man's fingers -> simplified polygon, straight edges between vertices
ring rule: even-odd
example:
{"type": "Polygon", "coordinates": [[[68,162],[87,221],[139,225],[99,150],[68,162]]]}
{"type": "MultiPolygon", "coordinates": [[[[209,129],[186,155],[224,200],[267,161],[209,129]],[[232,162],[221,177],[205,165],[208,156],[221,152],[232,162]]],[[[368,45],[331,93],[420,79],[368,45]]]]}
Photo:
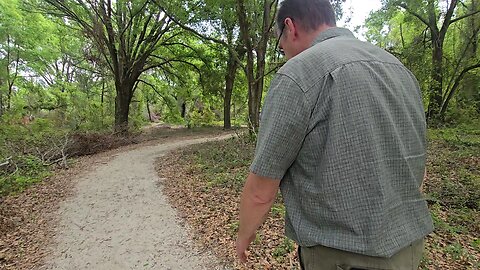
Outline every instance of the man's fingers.
{"type": "Polygon", "coordinates": [[[236,245],[236,250],[237,256],[242,263],[244,263],[247,261],[247,257],[248,255],[246,251],[248,247],[248,243],[242,243],[241,241],[237,240],[236,245]]]}
{"type": "Polygon", "coordinates": [[[246,252],[242,252],[244,253],[239,254],[239,258],[242,263],[246,263],[247,259],[247,255],[246,252]]]}
{"type": "Polygon", "coordinates": [[[245,263],[247,259],[246,251],[239,250],[238,247],[236,251],[237,255],[237,256],[240,261],[240,262],[245,263]]]}

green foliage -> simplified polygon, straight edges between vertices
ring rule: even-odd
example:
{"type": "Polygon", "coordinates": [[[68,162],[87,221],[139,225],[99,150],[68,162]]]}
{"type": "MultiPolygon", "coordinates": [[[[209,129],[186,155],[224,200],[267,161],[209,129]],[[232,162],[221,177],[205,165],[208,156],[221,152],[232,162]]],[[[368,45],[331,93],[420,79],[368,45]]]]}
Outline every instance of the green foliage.
{"type": "Polygon", "coordinates": [[[285,237],[282,243],[274,249],[272,255],[277,261],[282,262],[283,262],[284,258],[284,256],[294,251],[295,251],[295,242],[292,240],[285,237]]]}
{"type": "Polygon", "coordinates": [[[445,248],[446,253],[451,255],[452,256],[454,260],[459,260],[465,253],[465,251],[461,244],[457,242],[456,242],[452,244],[451,244],[446,247],[445,248]]]}
{"type": "Polygon", "coordinates": [[[215,115],[210,109],[206,109],[201,112],[197,110],[195,110],[189,114],[187,122],[188,127],[209,126],[213,124],[215,119],[215,115]]]}
{"type": "Polygon", "coordinates": [[[478,74],[480,59],[480,51],[478,47],[480,25],[478,21],[478,15],[466,16],[479,10],[478,2],[473,1],[457,2],[428,1],[404,0],[403,1],[391,0],[382,2],[383,6],[381,10],[373,12],[366,21],[367,40],[385,49],[395,55],[401,61],[414,73],[418,80],[424,95],[424,101],[430,112],[433,108],[436,115],[429,115],[431,125],[468,123],[473,119],[478,120],[480,115],[479,96],[480,83],[478,74]],[[446,8],[453,6],[453,19],[460,19],[450,23],[446,23],[446,8]],[[435,99],[431,100],[433,93],[442,96],[440,104],[435,99]],[[433,76],[433,68],[440,68],[440,76],[433,76]],[[437,64],[434,59],[440,59],[443,64],[437,64]],[[443,27],[445,35],[439,30],[443,27]],[[435,33],[443,36],[435,37],[435,33]],[[440,93],[435,89],[440,88],[440,93]]]}
{"type": "Polygon", "coordinates": [[[46,177],[50,175],[49,170],[44,166],[39,158],[31,155],[25,156],[18,156],[14,162],[15,162],[18,167],[18,170],[16,170],[12,173],[7,173],[0,171],[0,197],[13,193],[20,192],[31,185],[37,183],[41,181],[46,177]]]}
{"type": "Polygon", "coordinates": [[[274,216],[285,217],[285,213],[286,213],[285,207],[283,203],[276,203],[272,206],[271,210],[271,214],[274,216]]]}
{"type": "Polygon", "coordinates": [[[195,166],[205,177],[208,181],[208,185],[211,187],[227,187],[237,190],[241,190],[249,168],[252,158],[254,144],[246,141],[241,138],[233,138],[225,141],[208,143],[206,147],[197,147],[189,153],[185,154],[193,154],[195,159],[195,166]]]}
{"type": "Polygon", "coordinates": [[[441,155],[437,154],[432,157],[432,169],[431,173],[441,175],[440,181],[437,185],[430,187],[429,194],[435,199],[442,202],[445,206],[460,210],[467,208],[469,209],[480,210],[480,172],[474,164],[480,153],[480,131],[474,127],[464,126],[461,128],[453,128],[430,130],[429,135],[431,141],[431,148],[439,151],[441,155]],[[449,151],[440,151],[439,148],[444,148],[449,151]]]}
{"type": "Polygon", "coordinates": [[[38,119],[28,126],[11,125],[6,122],[2,122],[0,126],[0,163],[7,163],[0,167],[0,197],[13,192],[19,192],[32,184],[40,181],[45,177],[49,175],[49,168],[44,164],[45,158],[49,151],[53,151],[52,146],[52,142],[59,142],[66,132],[55,128],[51,121],[44,119],[38,119]]]}

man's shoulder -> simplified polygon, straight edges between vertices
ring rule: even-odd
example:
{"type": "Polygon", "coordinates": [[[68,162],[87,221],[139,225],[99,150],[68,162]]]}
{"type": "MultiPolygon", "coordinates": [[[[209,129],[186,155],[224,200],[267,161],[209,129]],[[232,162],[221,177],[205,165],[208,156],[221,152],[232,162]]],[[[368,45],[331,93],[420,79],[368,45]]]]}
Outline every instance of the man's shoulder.
{"type": "Polygon", "coordinates": [[[355,65],[355,63],[368,62],[397,65],[398,67],[405,68],[401,62],[394,56],[383,49],[369,43],[361,41],[353,37],[347,36],[340,36],[325,40],[316,44],[289,60],[279,69],[278,73],[287,76],[297,83],[304,91],[308,91],[313,86],[320,84],[334,71],[346,65],[351,65],[350,71],[356,68],[363,68],[362,65],[355,65]]]}
{"type": "Polygon", "coordinates": [[[307,52],[309,50],[303,52],[289,60],[279,69],[277,73],[284,76],[288,77],[299,85],[302,90],[307,91],[317,82],[323,78],[328,74],[330,67],[323,62],[316,54],[311,54],[307,52]]]}

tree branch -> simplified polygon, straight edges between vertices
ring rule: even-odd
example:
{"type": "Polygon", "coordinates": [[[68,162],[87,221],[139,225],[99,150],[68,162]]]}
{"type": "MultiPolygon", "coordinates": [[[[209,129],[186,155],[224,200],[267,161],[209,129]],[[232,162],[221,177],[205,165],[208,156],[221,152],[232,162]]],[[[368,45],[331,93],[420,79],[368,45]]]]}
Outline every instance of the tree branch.
{"type": "Polygon", "coordinates": [[[282,63],[278,63],[272,68],[267,72],[260,77],[255,80],[255,83],[257,83],[265,77],[272,73],[276,71],[285,64],[283,63],[285,62],[280,62],[282,63]]]}
{"type": "Polygon", "coordinates": [[[422,22],[430,28],[431,26],[427,20],[417,13],[412,10],[404,3],[398,3],[397,5],[400,7],[404,8],[407,12],[416,17],[422,22]]]}
{"type": "Polygon", "coordinates": [[[139,79],[138,82],[141,82],[147,85],[148,86],[163,99],[169,108],[171,110],[172,110],[169,103],[170,103],[156,88],[154,85],[141,79],[139,79]]]}
{"type": "Polygon", "coordinates": [[[458,88],[460,86],[460,82],[462,81],[464,76],[470,71],[475,69],[480,68],[480,62],[479,62],[462,70],[462,71],[458,77],[456,78],[455,83],[451,89],[447,97],[443,103],[441,107],[440,115],[444,115],[448,106],[450,100],[453,96],[455,92],[458,88]]]}
{"type": "MultiPolygon", "coordinates": [[[[467,42],[465,47],[456,65],[455,64],[454,73],[452,74],[456,74],[458,71],[461,64],[465,57],[467,52],[470,47],[470,44],[472,44],[472,42],[477,36],[480,31],[480,27],[478,27],[474,32],[467,42]]],[[[450,87],[454,82],[454,77],[453,75],[450,81],[449,81],[447,89],[450,89],[450,87]]],[[[445,96],[444,97],[445,99],[445,96]]]]}
{"type": "Polygon", "coordinates": [[[442,36],[444,37],[445,36],[449,26],[450,26],[453,14],[458,2],[456,1],[458,0],[451,0],[450,5],[445,16],[445,18],[440,31],[441,35],[442,36]]]}
{"type": "Polygon", "coordinates": [[[182,23],[177,19],[169,13],[166,10],[166,9],[161,6],[155,1],[161,10],[175,23],[183,29],[188,31],[200,38],[220,44],[224,45],[232,54],[237,62],[243,69],[245,68],[243,64],[235,50],[234,46],[229,44],[226,42],[222,40],[205,35],[200,33],[194,29],[182,23]]]}
{"type": "Polygon", "coordinates": [[[473,12],[472,12],[468,14],[455,18],[450,21],[450,24],[452,24],[456,22],[471,16],[476,14],[479,13],[480,13],[480,10],[477,11],[473,12]]]}

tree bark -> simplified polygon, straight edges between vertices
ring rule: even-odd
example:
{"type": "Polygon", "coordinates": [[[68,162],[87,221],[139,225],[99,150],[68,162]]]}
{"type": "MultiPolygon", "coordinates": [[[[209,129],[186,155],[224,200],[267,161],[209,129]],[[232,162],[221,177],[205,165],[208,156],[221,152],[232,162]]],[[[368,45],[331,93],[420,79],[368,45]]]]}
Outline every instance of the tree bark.
{"type": "Polygon", "coordinates": [[[236,72],[238,65],[238,64],[234,56],[229,51],[229,58],[227,62],[227,72],[225,78],[225,82],[226,82],[225,86],[224,105],[224,129],[231,129],[231,104],[232,94],[234,86],[235,76],[236,78],[236,72]]]}
{"type": "Polygon", "coordinates": [[[270,31],[273,24],[272,23],[271,13],[276,1],[263,0],[263,5],[262,28],[255,31],[253,28],[252,30],[253,24],[249,24],[247,12],[245,9],[245,5],[244,0],[237,0],[237,11],[240,27],[240,35],[245,45],[247,58],[247,64],[245,70],[248,83],[248,110],[249,128],[251,133],[256,133],[259,125],[259,116],[264,84],[265,64],[265,55],[270,31]],[[257,43],[251,36],[251,31],[259,32],[260,39],[257,43]]]}
{"type": "Polygon", "coordinates": [[[104,121],[104,104],[105,88],[105,80],[102,80],[102,84],[101,99],[101,121],[102,127],[103,129],[104,121]]]}
{"type": "Polygon", "coordinates": [[[128,125],[129,107],[131,100],[133,96],[133,89],[134,83],[126,82],[121,83],[117,81],[116,86],[117,93],[115,103],[115,124],[114,129],[117,134],[124,135],[128,133],[128,125]]]}
{"type": "MultiPolygon", "coordinates": [[[[1,92],[1,88],[0,90],[0,119],[3,115],[4,111],[3,98],[3,94],[1,92]]],[[[1,85],[1,80],[0,82],[0,87],[1,85]]]]}
{"type": "Polygon", "coordinates": [[[184,120],[186,117],[186,104],[184,100],[181,105],[181,116],[184,120]]]}
{"type": "Polygon", "coordinates": [[[146,100],[146,104],[149,120],[149,122],[153,122],[152,115],[149,103],[150,102],[147,98],[146,100]]]}
{"type": "Polygon", "coordinates": [[[433,48],[432,59],[432,71],[431,73],[432,81],[430,85],[429,98],[429,103],[428,107],[427,114],[429,120],[434,122],[440,120],[439,115],[442,103],[443,83],[443,38],[439,37],[432,33],[433,48]]]}

